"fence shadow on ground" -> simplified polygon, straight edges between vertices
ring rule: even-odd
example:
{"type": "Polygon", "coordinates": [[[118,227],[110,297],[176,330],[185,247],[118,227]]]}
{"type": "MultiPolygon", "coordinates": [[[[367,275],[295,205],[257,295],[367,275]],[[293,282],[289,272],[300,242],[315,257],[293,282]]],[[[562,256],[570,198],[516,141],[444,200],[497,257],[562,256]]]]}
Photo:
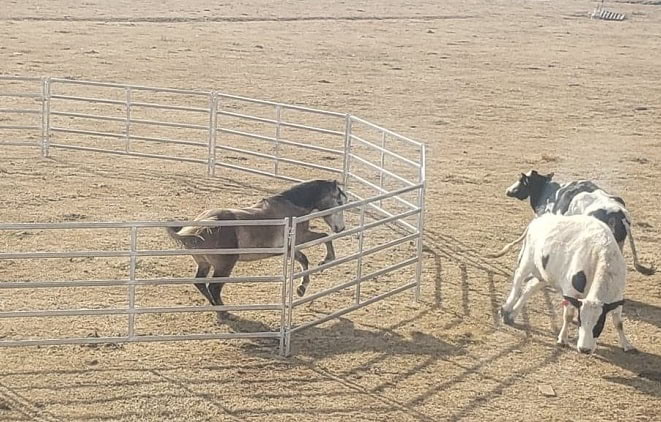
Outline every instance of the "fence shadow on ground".
{"type": "MultiPolygon", "coordinates": [[[[560,318],[552,304],[552,292],[546,289],[538,293],[543,299],[544,309],[524,311],[516,328],[501,328],[497,322],[497,312],[504,286],[495,286],[494,277],[505,272],[504,268],[438,253],[444,244],[427,242],[427,253],[433,257],[435,283],[431,302],[408,317],[387,326],[362,324],[342,317],[293,335],[294,357],[283,360],[274,357],[279,342],[272,339],[244,341],[238,345],[239,353],[265,363],[215,362],[213,355],[204,363],[191,360],[191,365],[139,362],[115,369],[93,368],[76,370],[0,371],[0,400],[25,419],[68,420],[53,409],[104,408],[111,414],[101,414],[102,410],[87,410],[82,419],[135,419],[141,416],[122,407],[122,403],[134,400],[172,401],[184,399],[199,403],[228,419],[240,421],[270,415],[307,418],[339,414],[333,403],[363,397],[362,404],[341,409],[347,417],[356,412],[372,412],[384,415],[406,415],[410,420],[432,421],[424,409],[428,404],[441,402],[443,394],[477,378],[489,386],[478,395],[451,408],[445,420],[458,421],[475,415],[488,407],[522,379],[557,364],[563,354],[576,353],[573,349],[552,347],[560,318]],[[497,346],[485,357],[471,358],[471,344],[444,340],[442,334],[468,321],[475,323],[474,292],[469,289],[476,273],[488,282],[482,286],[491,319],[485,328],[488,336],[500,330],[514,330],[522,334],[513,336],[511,342],[497,346]],[[501,364],[532,341],[543,344],[548,352],[513,369],[502,377],[489,376],[487,369],[501,364]],[[415,357],[411,364],[371,385],[361,381],[361,377],[379,365],[404,356],[415,357]],[[457,370],[453,374],[434,378],[418,390],[401,399],[392,391],[415,380],[421,374],[432,372],[446,365],[457,370]],[[51,389],[50,399],[37,401],[30,398],[31,387],[21,384],[17,389],[11,381],[35,373],[39,378],[56,380],[53,385],[40,385],[38,389],[51,389]],[[443,315],[434,335],[412,330],[406,336],[397,331],[437,316],[443,315]],[[439,305],[443,290],[448,288],[457,289],[453,296],[461,298],[457,314],[446,313],[439,305]],[[243,386],[250,404],[237,404],[225,400],[227,389],[239,384],[243,386]],[[345,368],[338,369],[328,364],[334,357],[358,355],[366,352],[365,359],[351,360],[345,368]],[[548,327],[531,327],[529,320],[532,311],[548,314],[548,327]],[[459,278],[449,285],[442,280],[443,265],[457,266],[459,278]],[[288,401],[298,399],[299,390],[307,390],[306,399],[315,405],[298,406],[288,401]],[[100,394],[92,389],[104,388],[111,392],[114,387],[127,387],[131,391],[121,394],[100,394]],[[157,393],[148,392],[155,382],[168,387],[157,393]],[[318,383],[333,386],[327,391],[313,392],[318,383]],[[263,369],[272,371],[272,377],[267,380],[258,373],[263,369]],[[120,375],[126,371],[137,372],[131,381],[120,375]],[[266,394],[257,387],[273,385],[273,390],[266,394]],[[77,392],[88,387],[93,394],[81,396],[77,392]],[[67,381],[81,379],[91,379],[87,384],[67,381]]],[[[661,357],[651,353],[626,354],[616,346],[600,345],[596,356],[630,372],[632,376],[605,376],[604,380],[629,387],[655,398],[661,396],[660,378],[661,357]]],[[[631,300],[633,309],[639,312],[629,316],[657,324],[660,308],[631,300]]],[[[244,332],[269,330],[262,322],[236,317],[226,322],[231,330],[244,332]]],[[[173,415],[164,410],[154,416],[166,419],[173,415]]]]}
{"type": "MultiPolygon", "coordinates": [[[[297,358],[325,358],[337,355],[343,355],[356,352],[370,352],[397,355],[429,355],[450,356],[463,353],[460,347],[444,341],[434,336],[414,330],[409,338],[395,332],[395,327],[384,328],[375,326],[373,330],[359,328],[352,320],[344,318],[339,318],[326,324],[309,328],[293,335],[293,348],[292,357],[297,358]]],[[[243,343],[239,346],[249,353],[255,353],[259,356],[272,355],[279,340],[267,339],[258,339],[243,343]]],[[[271,329],[261,322],[248,320],[235,316],[227,322],[231,329],[238,332],[262,331],[271,329]]],[[[406,321],[411,322],[423,316],[427,311],[422,312],[406,321]]]]}
{"type": "Polygon", "coordinates": [[[635,320],[643,321],[656,326],[661,329],[661,307],[626,298],[626,302],[624,308],[625,317],[635,320]]]}
{"type": "MultiPolygon", "coordinates": [[[[249,179],[244,178],[239,182],[234,178],[223,176],[220,168],[215,177],[208,177],[204,165],[196,165],[197,173],[193,175],[189,173],[165,172],[161,169],[138,168],[124,167],[121,172],[117,172],[116,166],[108,165],[73,163],[68,160],[59,158],[55,156],[43,159],[53,162],[60,168],[75,170],[76,174],[90,176],[100,180],[120,179],[133,183],[137,181],[148,183],[157,183],[169,185],[181,185],[201,194],[228,192],[232,194],[244,195],[251,190],[263,194],[272,194],[278,189],[267,189],[268,184],[250,183],[249,179]]],[[[138,161],[132,157],[128,159],[138,161]]],[[[277,181],[275,183],[287,183],[277,181]]]]}
{"type": "MultiPolygon", "coordinates": [[[[478,252],[451,236],[428,230],[425,234],[425,253],[431,258],[433,286],[432,302],[422,310],[389,326],[358,324],[346,318],[341,318],[293,335],[294,356],[284,362],[273,358],[279,342],[271,339],[246,341],[238,345],[243,354],[259,359],[266,358],[279,373],[274,381],[289,379],[284,373],[296,368],[330,382],[342,385],[346,392],[333,394],[362,394],[380,403],[375,412],[403,412],[418,420],[433,420],[418,409],[475,376],[492,386],[466,403],[456,406],[447,420],[460,420],[474,414],[502,396],[506,389],[516,384],[520,379],[557,363],[563,353],[577,353],[573,350],[552,347],[561,321],[552,299],[554,293],[546,289],[536,294],[543,296],[543,309],[524,311],[514,329],[521,332],[522,336],[513,337],[511,343],[499,346],[486,358],[463,363],[457,375],[437,378],[405,400],[395,400],[388,391],[445,361],[455,365],[455,360],[470,354],[470,345],[443,340],[443,332],[454,328],[469,320],[476,324],[475,299],[470,270],[485,275],[486,284],[480,286],[486,299],[491,320],[483,323],[488,335],[501,329],[498,323],[498,311],[505,286],[496,286],[495,277],[510,278],[511,267],[483,259],[478,252]],[[537,341],[547,346],[545,355],[528,363],[498,379],[482,374],[485,368],[503,363],[514,351],[523,348],[529,341],[537,341]],[[355,377],[390,359],[401,356],[416,356],[416,362],[388,379],[368,387],[361,385],[355,377]],[[412,330],[407,337],[397,331],[442,311],[442,305],[449,289],[459,298],[457,315],[444,314],[445,318],[435,330],[439,336],[412,330]],[[333,370],[319,364],[323,359],[368,352],[369,357],[341,370],[333,370]],[[547,316],[548,328],[530,327],[530,312],[540,312],[547,316]],[[443,279],[443,268],[449,264],[457,267],[459,277],[451,283],[443,279]]],[[[255,366],[229,363],[224,365],[156,366],[143,368],[138,363],[128,369],[152,376],[158,381],[144,381],[144,387],[150,382],[167,383],[176,388],[180,395],[202,401],[232,419],[238,420],[270,414],[316,417],[338,411],[323,404],[307,409],[290,407],[261,409],[231,406],[211,392],[201,392],[200,388],[221,390],[234,380],[210,379],[204,372],[237,370],[250,373],[255,366]],[[179,370],[199,370],[199,375],[183,377],[179,370]]],[[[631,376],[604,376],[605,381],[626,386],[654,397],[661,397],[661,356],[643,351],[637,354],[626,354],[616,346],[600,345],[597,356],[629,372],[631,376]]],[[[73,385],[53,385],[53,399],[44,403],[31,403],[24,389],[20,391],[11,386],[11,372],[0,370],[0,399],[13,396],[10,406],[24,407],[23,416],[30,418],[38,416],[45,420],[58,420],[46,411],[51,406],[74,406],[80,403],[66,397],[67,389],[80,388],[73,385]]],[[[137,170],[113,177],[124,177],[132,181],[142,177],[144,181],[175,181],[195,188],[198,193],[211,193],[244,190],[246,186],[234,185],[228,189],[224,184],[233,182],[223,179],[206,179],[200,166],[200,178],[178,175],[163,176],[162,172],[137,170]]],[[[629,299],[625,311],[628,318],[641,320],[661,328],[661,307],[629,299]]],[[[227,323],[230,329],[238,332],[267,331],[271,329],[260,322],[236,317],[227,323]]],[[[155,396],[143,393],[109,397],[94,396],[83,400],[85,404],[111,405],[115,402],[155,396]]],[[[63,375],[91,375],[101,378],[109,369],[87,369],[76,371],[64,371],[63,375]]],[[[292,398],[293,392],[276,389],[267,398],[278,401],[292,398]]],[[[138,388],[143,387],[142,381],[110,381],[97,385],[110,387],[135,382],[138,388]]],[[[240,381],[246,385],[264,383],[254,373],[240,381]]],[[[107,171],[83,166],[84,170],[102,177],[112,177],[107,171]]],[[[311,384],[311,380],[303,376],[292,379],[301,386],[311,384]]],[[[138,414],[120,413],[112,418],[138,418],[138,414]]],[[[36,371],[45,377],[58,375],[56,370],[36,371]]],[[[167,399],[179,397],[173,393],[162,393],[161,398],[167,399]]],[[[260,186],[247,186],[258,192],[267,192],[260,186]]],[[[348,413],[359,409],[347,408],[348,413]]],[[[318,392],[319,397],[330,397],[318,392]]]]}

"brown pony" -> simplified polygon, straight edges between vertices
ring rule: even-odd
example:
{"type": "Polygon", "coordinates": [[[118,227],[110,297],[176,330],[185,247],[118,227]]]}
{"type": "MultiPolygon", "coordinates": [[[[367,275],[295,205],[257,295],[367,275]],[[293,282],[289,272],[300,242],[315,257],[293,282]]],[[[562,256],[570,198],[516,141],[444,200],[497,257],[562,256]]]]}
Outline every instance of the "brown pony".
{"type": "MultiPolygon", "coordinates": [[[[195,221],[250,220],[277,219],[307,215],[314,211],[321,211],[345,204],[348,198],[336,181],[322,180],[313,180],[298,184],[276,195],[263,199],[251,207],[239,209],[216,209],[208,210],[196,217],[195,221]]],[[[181,228],[167,227],[168,234],[186,249],[282,248],[284,239],[283,226],[247,225],[215,227],[188,226],[181,228]]],[[[278,254],[210,254],[208,255],[192,255],[198,266],[195,278],[206,278],[213,267],[213,277],[229,277],[237,261],[256,261],[278,254]]],[[[225,283],[207,283],[202,282],[194,284],[212,305],[224,305],[220,294],[225,283]]],[[[296,243],[301,244],[328,236],[326,233],[320,233],[309,230],[309,222],[305,221],[296,227],[296,243]]],[[[341,232],[345,229],[343,211],[324,216],[325,221],[334,232],[341,232]]],[[[327,254],[322,264],[335,259],[335,253],[331,240],[325,243],[327,254]]],[[[304,270],[308,269],[308,258],[299,250],[294,257],[304,270]]],[[[309,283],[309,276],[305,275],[301,284],[297,289],[297,295],[303,296],[309,283]]],[[[221,322],[230,315],[225,310],[217,313],[218,321],[221,322]]]]}

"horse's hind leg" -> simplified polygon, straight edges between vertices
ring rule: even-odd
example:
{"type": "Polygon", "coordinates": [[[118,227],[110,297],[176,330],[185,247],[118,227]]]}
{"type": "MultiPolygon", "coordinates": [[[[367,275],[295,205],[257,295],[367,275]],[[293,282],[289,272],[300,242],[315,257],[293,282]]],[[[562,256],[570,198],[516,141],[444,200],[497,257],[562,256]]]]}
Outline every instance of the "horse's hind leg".
{"type": "MultiPolygon", "coordinates": [[[[210,271],[210,267],[209,263],[201,259],[196,259],[198,266],[195,278],[206,278],[210,271]]],[[[213,305],[213,300],[205,282],[200,283],[194,283],[195,286],[209,302],[213,305]]]]}
{"type": "MultiPolygon", "coordinates": [[[[307,256],[301,252],[297,251],[294,256],[295,260],[299,263],[304,271],[308,270],[309,266],[309,262],[307,256]]],[[[298,295],[302,297],[305,293],[310,281],[309,275],[306,274],[303,278],[301,285],[299,285],[296,291],[298,295]]]]}
{"type": "MultiPolygon", "coordinates": [[[[214,267],[213,277],[229,277],[238,259],[238,255],[218,255],[214,257],[213,265],[214,267]]],[[[225,283],[213,282],[215,283],[209,283],[209,292],[212,299],[212,304],[219,306],[225,305],[221,297],[222,290],[225,283]]],[[[228,311],[217,311],[217,319],[220,324],[231,316],[228,311]]]]}

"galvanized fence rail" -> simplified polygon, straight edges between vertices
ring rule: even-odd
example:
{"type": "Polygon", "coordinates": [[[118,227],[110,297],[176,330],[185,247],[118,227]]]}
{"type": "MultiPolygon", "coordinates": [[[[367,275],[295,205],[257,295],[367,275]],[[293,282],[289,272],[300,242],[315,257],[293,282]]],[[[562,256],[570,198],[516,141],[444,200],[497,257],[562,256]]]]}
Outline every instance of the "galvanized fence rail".
{"type": "Polygon", "coordinates": [[[336,178],[342,181],[352,201],[344,206],[291,219],[277,220],[207,223],[212,226],[247,224],[278,225],[283,229],[283,247],[270,250],[140,250],[136,247],[140,230],[145,228],[190,225],[208,225],[194,222],[41,223],[0,224],[0,230],[71,230],[101,228],[129,230],[129,249],[120,251],[88,251],[0,253],[0,262],[9,259],[45,259],[71,257],[120,257],[129,259],[129,278],[102,280],[0,282],[0,290],[57,287],[127,287],[128,306],[124,308],[11,311],[0,311],[0,318],[100,315],[127,315],[127,335],[118,337],[0,340],[0,346],[133,342],[266,337],[280,339],[280,354],[290,354],[293,334],[410,289],[419,298],[422,280],[425,180],[425,145],[352,115],[210,91],[148,87],[144,86],[53,78],[31,78],[0,75],[0,116],[14,116],[0,121],[0,147],[14,145],[33,147],[45,158],[55,150],[69,150],[129,156],[141,159],[160,159],[204,165],[210,177],[225,169],[291,182],[301,182],[301,170],[307,171],[315,178],[336,178]],[[282,283],[280,300],[273,303],[227,306],[136,307],[135,286],[194,283],[194,278],[140,279],[135,276],[138,257],[184,255],[201,253],[230,254],[265,252],[283,254],[280,271],[261,277],[230,277],[204,280],[213,283],[282,283]],[[281,312],[278,331],[251,333],[205,333],[182,335],[135,335],[135,316],[152,313],[223,311],[269,310],[281,312]],[[297,244],[296,225],[340,211],[357,215],[359,222],[345,231],[320,240],[297,244]],[[357,239],[357,249],[333,261],[302,271],[296,270],[294,257],[296,253],[327,241],[352,237],[357,239]],[[356,271],[351,278],[302,298],[294,299],[295,279],[353,262],[356,271]],[[322,317],[302,322],[295,321],[294,311],[299,306],[347,289],[353,289],[354,303],[322,317]],[[384,293],[366,298],[361,288],[365,282],[396,273],[406,267],[414,267],[414,276],[384,293]],[[386,268],[366,273],[363,266],[376,254],[410,242],[416,243],[414,256],[388,262],[386,268]],[[366,248],[363,243],[367,232],[378,228],[391,230],[392,238],[384,244],[366,248]],[[140,117],[139,113],[174,113],[178,117],[140,117]],[[241,163],[231,162],[234,154],[250,157],[241,163]],[[137,148],[138,143],[151,146],[147,153],[137,148]],[[309,122],[318,118],[325,120],[324,127],[309,122]],[[174,148],[165,153],[158,150],[158,145],[174,148]],[[251,124],[263,128],[261,133],[250,129],[251,124]],[[85,122],[107,127],[91,129],[85,122]],[[90,140],[101,140],[101,146],[88,144],[90,140]],[[259,108],[259,115],[242,109],[259,108]],[[185,131],[183,137],[170,134],[179,130],[185,131]],[[33,107],[25,107],[25,100],[35,102],[33,107]],[[151,97],[166,96],[168,101],[156,100],[151,97]],[[324,142],[314,142],[315,136],[324,137],[324,142]],[[230,144],[229,137],[239,141],[230,144]]]}
{"type": "Polygon", "coordinates": [[[0,311],[0,319],[47,317],[127,315],[127,328],[125,336],[73,338],[0,340],[0,346],[141,342],[209,339],[250,338],[279,338],[283,346],[286,330],[284,324],[286,313],[284,298],[286,285],[286,276],[284,272],[267,276],[239,277],[215,277],[203,279],[207,283],[281,283],[283,292],[279,302],[266,304],[260,303],[241,305],[210,306],[175,306],[141,307],[136,305],[136,287],[147,285],[168,285],[200,283],[200,278],[157,278],[143,279],[135,277],[139,257],[163,257],[188,255],[261,253],[282,255],[283,271],[287,263],[287,240],[289,236],[289,218],[275,220],[193,221],[155,222],[151,221],[133,222],[10,223],[0,223],[0,231],[17,230],[46,230],[53,231],[95,229],[111,229],[128,230],[129,248],[125,250],[84,250],[49,252],[32,252],[0,253],[0,261],[7,260],[70,258],[90,257],[125,258],[129,261],[127,278],[96,280],[81,280],[0,282],[0,290],[11,289],[33,289],[87,287],[127,287],[127,306],[119,308],[34,310],[0,311]],[[193,226],[202,227],[269,226],[283,227],[283,246],[278,248],[202,249],[138,249],[138,244],[140,229],[151,228],[193,226]],[[135,332],[135,319],[137,315],[172,313],[193,313],[215,311],[239,311],[280,311],[281,323],[278,331],[272,331],[244,333],[217,333],[174,335],[140,335],[135,332]]]}

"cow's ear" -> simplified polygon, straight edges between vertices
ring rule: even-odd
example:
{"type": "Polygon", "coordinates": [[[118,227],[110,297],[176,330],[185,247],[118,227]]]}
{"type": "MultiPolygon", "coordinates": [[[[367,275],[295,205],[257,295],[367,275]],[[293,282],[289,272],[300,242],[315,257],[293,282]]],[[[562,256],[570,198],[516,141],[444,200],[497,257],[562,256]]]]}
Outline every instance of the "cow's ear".
{"type": "Polygon", "coordinates": [[[554,176],[554,172],[550,172],[552,173],[547,174],[546,178],[550,180],[552,180],[552,179],[554,176]]]}
{"type": "Polygon", "coordinates": [[[612,302],[614,303],[608,303],[604,304],[603,309],[604,313],[606,313],[614,310],[618,307],[623,305],[624,304],[624,300],[620,300],[622,301],[612,302]]]}

